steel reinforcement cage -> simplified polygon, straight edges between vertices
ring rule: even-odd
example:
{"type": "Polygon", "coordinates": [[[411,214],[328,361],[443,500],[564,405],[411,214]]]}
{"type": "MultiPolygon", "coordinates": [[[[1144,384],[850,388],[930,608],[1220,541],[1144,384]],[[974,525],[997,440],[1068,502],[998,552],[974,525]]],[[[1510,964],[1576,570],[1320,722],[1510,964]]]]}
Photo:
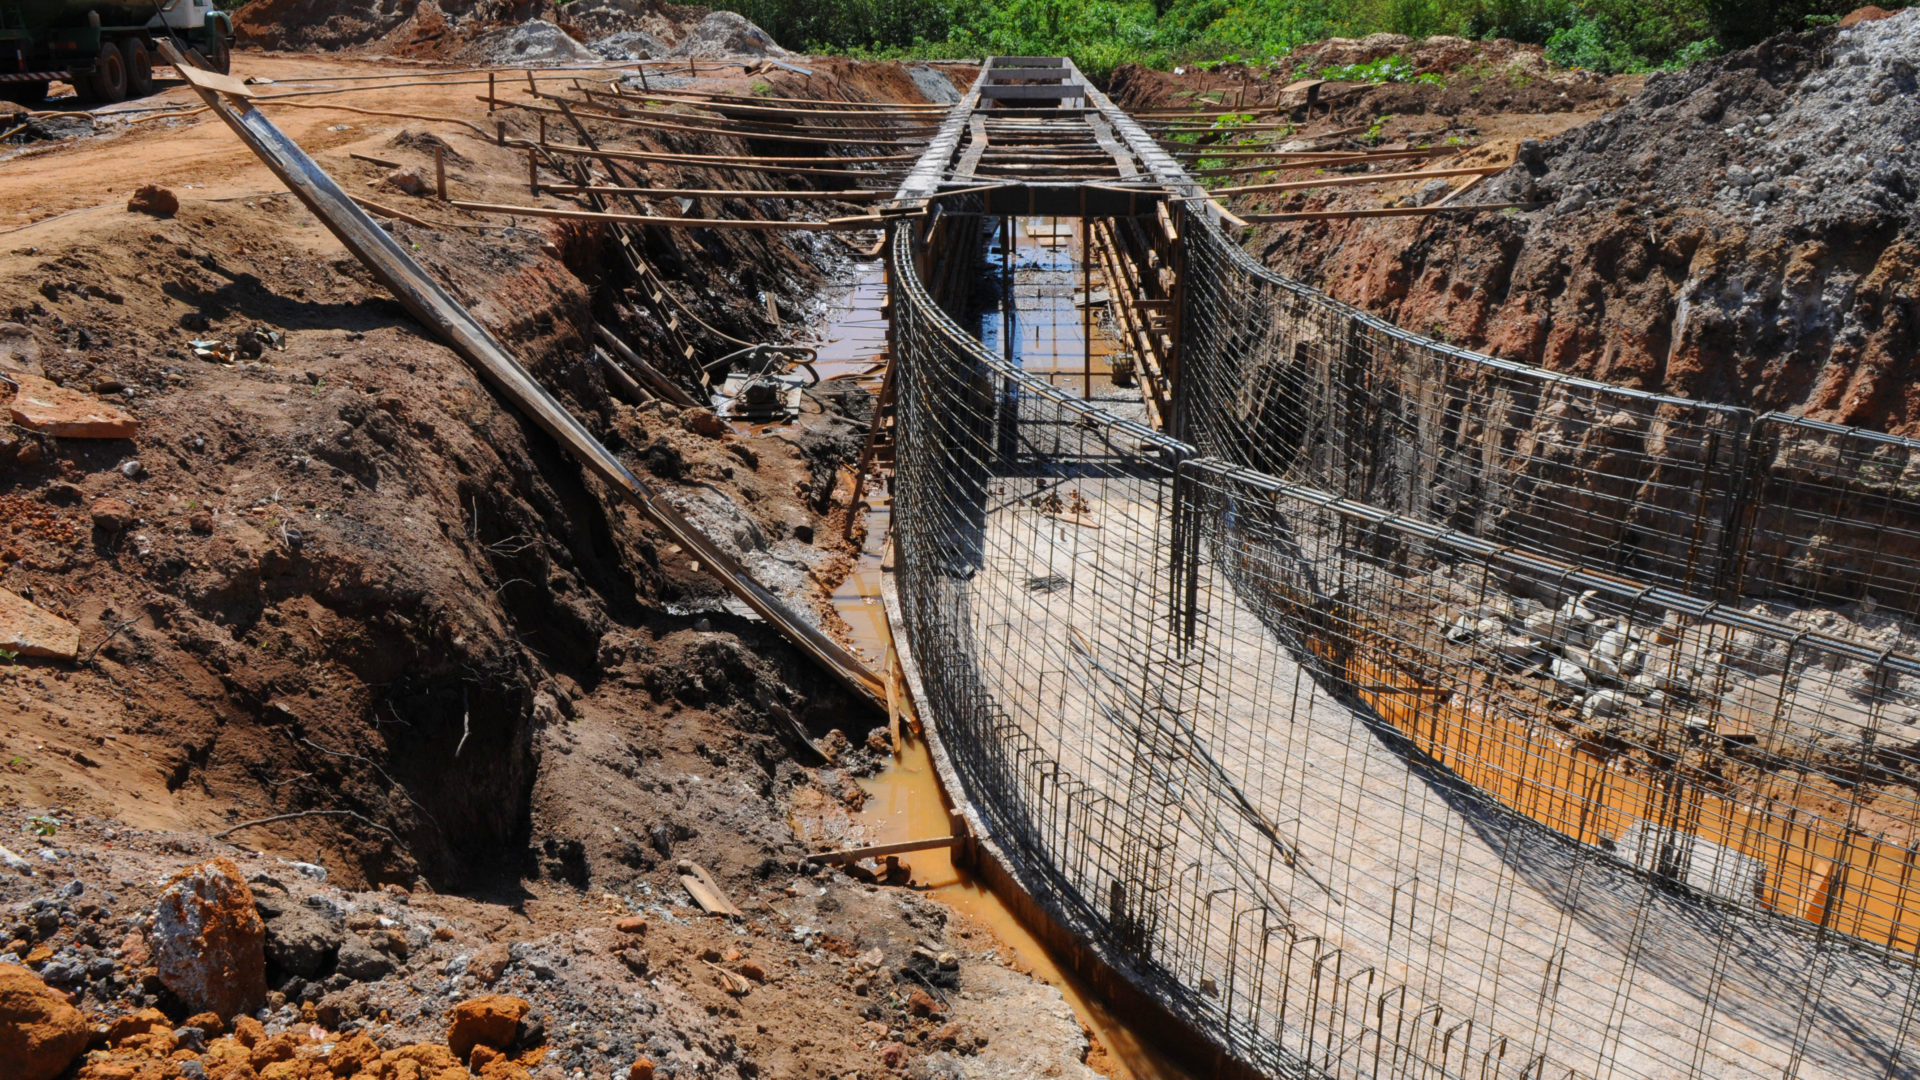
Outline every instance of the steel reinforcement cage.
{"type": "Polygon", "coordinates": [[[1270,1075],[1420,1077],[1913,1076],[1920,863],[1920,665],[1914,644],[1920,445],[1895,438],[1573,380],[1448,347],[1393,328],[1259,266],[1201,215],[1187,213],[1178,427],[1184,442],[1115,416],[990,353],[921,282],[915,222],[895,224],[889,238],[898,415],[894,522],[902,619],[934,720],[974,807],[1056,917],[1236,1058],[1270,1075]]]}

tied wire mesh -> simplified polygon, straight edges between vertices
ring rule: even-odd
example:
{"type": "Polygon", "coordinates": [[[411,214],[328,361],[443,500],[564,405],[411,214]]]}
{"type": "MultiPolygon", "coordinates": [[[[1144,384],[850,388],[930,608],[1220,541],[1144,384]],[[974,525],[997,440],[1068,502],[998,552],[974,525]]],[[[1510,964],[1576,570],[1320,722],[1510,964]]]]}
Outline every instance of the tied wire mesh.
{"type": "Polygon", "coordinates": [[[911,223],[890,234],[899,435],[895,514],[902,616],[939,729],[975,807],[1061,919],[1239,1059],[1270,1075],[1420,1077],[1911,1076],[1920,925],[1914,841],[1920,670],[1908,638],[1909,443],[1554,377],[1407,336],[1261,269],[1203,220],[1188,216],[1179,441],[1103,411],[985,349],[926,290],[911,223]]]}

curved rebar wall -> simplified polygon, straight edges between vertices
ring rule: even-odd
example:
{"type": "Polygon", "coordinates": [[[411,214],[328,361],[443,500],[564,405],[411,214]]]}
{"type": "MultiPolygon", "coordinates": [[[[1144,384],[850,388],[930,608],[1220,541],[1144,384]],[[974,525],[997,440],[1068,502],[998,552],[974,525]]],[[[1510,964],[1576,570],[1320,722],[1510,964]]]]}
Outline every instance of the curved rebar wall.
{"type": "Polygon", "coordinates": [[[1920,674],[1908,625],[1920,580],[1920,444],[1567,379],[1457,350],[1397,330],[1261,268],[1199,215],[1186,215],[1180,441],[1108,414],[993,355],[933,301],[915,269],[913,223],[889,237],[899,410],[895,517],[901,614],[935,723],[975,810],[1060,919],[1234,1056],[1271,1075],[1420,1077],[1912,1076],[1917,980],[1920,674]]]}

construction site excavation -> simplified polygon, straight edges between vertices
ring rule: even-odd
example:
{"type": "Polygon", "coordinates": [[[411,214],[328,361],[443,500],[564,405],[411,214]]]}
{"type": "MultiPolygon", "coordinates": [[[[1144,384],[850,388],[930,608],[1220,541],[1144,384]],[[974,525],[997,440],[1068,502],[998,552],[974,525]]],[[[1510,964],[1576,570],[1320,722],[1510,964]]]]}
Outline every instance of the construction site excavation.
{"type": "Polygon", "coordinates": [[[1314,39],[1268,59],[1084,65],[1082,56],[798,48],[736,13],[637,0],[96,4],[1,1],[0,137],[0,1075],[0,1080],[1229,1080],[1920,1079],[1920,13],[1871,8],[1624,74],[1565,61],[1567,45],[1433,35],[1314,39]]]}

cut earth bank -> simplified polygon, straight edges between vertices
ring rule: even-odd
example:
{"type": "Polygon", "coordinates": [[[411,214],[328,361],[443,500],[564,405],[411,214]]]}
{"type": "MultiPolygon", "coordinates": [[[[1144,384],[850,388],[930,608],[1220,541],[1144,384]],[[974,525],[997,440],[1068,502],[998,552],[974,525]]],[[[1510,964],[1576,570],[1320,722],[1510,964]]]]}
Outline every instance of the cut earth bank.
{"type": "MultiPolygon", "coordinates": [[[[707,576],[492,396],[457,357],[425,334],[218,123],[203,115],[121,127],[16,156],[0,179],[11,222],[0,277],[0,363],[137,421],[132,438],[78,439],[14,427],[0,441],[1,587],[78,628],[78,661],[23,657],[0,670],[0,798],[9,851],[0,874],[0,1002],[46,1068],[95,1080],[467,1075],[809,1077],[1087,1075],[1088,1037],[1056,991],[1018,973],[989,933],[912,892],[804,867],[796,826],[816,845],[858,843],[858,784],[888,753],[878,718],[757,622],[738,615],[707,576]],[[680,881],[697,864],[745,914],[727,921],[700,914],[680,881]]],[[[589,226],[486,227],[410,195],[378,159],[429,174],[437,149],[466,197],[503,202],[524,194],[523,160],[462,125],[301,108],[276,115],[343,182],[455,228],[391,228],[615,452],[832,629],[826,593],[851,565],[832,499],[858,446],[869,395],[851,383],[812,392],[797,426],[741,434],[699,409],[617,401],[587,347],[594,320],[659,356],[667,333],[610,273],[609,236],[589,226]]],[[[756,341],[774,334],[767,311],[808,312],[856,252],[845,241],[724,233],[681,242],[654,236],[645,252],[699,318],[756,341]]],[[[917,99],[914,81],[898,66],[811,61],[809,78],[702,70],[698,88],[805,96],[825,83],[850,99],[917,99]]],[[[239,73],[287,81],[392,71],[353,59],[240,55],[239,73]]],[[[410,88],[408,110],[486,122],[471,86],[410,88]]],[[[378,110],[373,89],[330,100],[378,110]]]]}

